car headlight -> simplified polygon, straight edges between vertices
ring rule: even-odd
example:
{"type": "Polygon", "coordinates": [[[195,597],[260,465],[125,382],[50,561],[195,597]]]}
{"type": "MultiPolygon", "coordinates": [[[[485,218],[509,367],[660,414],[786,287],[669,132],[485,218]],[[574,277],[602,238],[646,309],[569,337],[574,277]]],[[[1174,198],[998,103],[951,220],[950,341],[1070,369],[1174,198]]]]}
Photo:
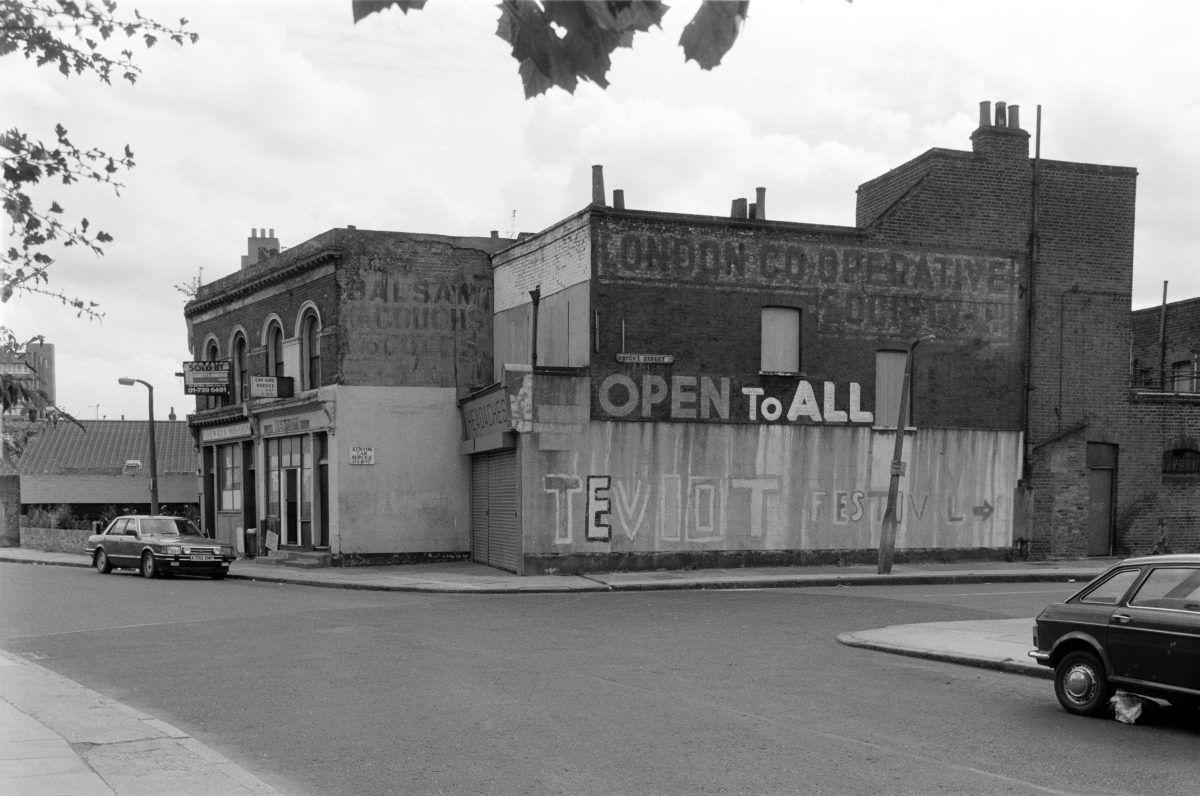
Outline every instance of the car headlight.
{"type": "Polygon", "coordinates": [[[177,545],[168,545],[165,549],[167,555],[179,555],[183,552],[181,546],[177,545]]]}

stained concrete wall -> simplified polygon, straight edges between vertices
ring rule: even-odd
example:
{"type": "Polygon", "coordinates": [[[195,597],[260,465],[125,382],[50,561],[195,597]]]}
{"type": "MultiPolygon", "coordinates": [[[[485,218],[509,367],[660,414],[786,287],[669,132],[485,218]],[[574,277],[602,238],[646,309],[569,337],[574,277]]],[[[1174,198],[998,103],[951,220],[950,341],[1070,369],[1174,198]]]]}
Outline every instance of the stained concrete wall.
{"type": "Polygon", "coordinates": [[[469,550],[469,459],[457,451],[462,432],[454,387],[341,387],[336,389],[337,426],[330,438],[330,494],[335,501],[331,511],[331,553],[344,556],[421,552],[426,553],[463,552],[469,550]],[[351,464],[351,455],[354,449],[370,449],[373,464],[351,464]]]}

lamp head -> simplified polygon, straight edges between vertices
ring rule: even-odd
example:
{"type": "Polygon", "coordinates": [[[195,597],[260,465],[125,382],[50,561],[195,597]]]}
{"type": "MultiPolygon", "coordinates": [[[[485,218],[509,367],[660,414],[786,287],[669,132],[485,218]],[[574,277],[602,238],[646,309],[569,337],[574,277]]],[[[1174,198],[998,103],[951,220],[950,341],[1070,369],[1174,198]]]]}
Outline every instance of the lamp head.
{"type": "Polygon", "coordinates": [[[119,377],[118,382],[122,385],[127,386],[131,386],[135,384],[135,380],[131,378],[125,377],[119,377]]]}

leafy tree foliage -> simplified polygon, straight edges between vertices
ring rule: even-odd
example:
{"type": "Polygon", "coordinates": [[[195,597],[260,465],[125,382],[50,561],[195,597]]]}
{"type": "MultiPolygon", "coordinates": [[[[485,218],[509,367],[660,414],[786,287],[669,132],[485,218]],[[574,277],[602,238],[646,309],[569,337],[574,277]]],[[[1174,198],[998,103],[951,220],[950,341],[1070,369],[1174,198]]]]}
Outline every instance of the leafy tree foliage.
{"type": "MultiPolygon", "coordinates": [[[[50,286],[48,270],[55,260],[46,250],[53,244],[85,247],[99,256],[113,239],[109,233],[95,228],[85,216],[69,222],[59,201],[37,202],[30,193],[41,181],[57,181],[66,187],[84,180],[110,185],[118,196],[121,185],[114,176],[135,166],[130,146],[115,156],[98,147],[80,146],[71,141],[67,128],[59,122],[47,143],[13,126],[0,134],[2,193],[0,200],[10,221],[0,273],[0,303],[8,302],[18,292],[39,293],[57,298],[80,314],[96,319],[102,315],[94,302],[69,295],[50,286]]],[[[118,17],[116,0],[0,0],[0,57],[20,54],[40,67],[50,66],[66,77],[90,74],[109,86],[114,77],[135,83],[141,71],[129,46],[119,49],[118,42],[137,42],[149,49],[164,38],[179,45],[196,42],[197,34],[185,31],[187,19],[180,19],[177,28],[160,23],[133,11],[133,17],[118,17]]],[[[7,368],[0,375],[0,403],[5,411],[16,408],[34,409],[49,422],[78,420],[52,404],[47,394],[7,368]]],[[[37,424],[21,423],[16,429],[11,422],[1,432],[0,456],[6,458],[19,453],[29,435],[36,432],[37,424]]],[[[20,365],[25,347],[8,327],[0,326],[0,361],[20,365]]]]}
{"type": "MultiPolygon", "coordinates": [[[[13,127],[0,134],[2,150],[3,207],[10,220],[9,240],[0,277],[0,301],[7,302],[19,291],[52,295],[84,316],[100,317],[96,303],[50,288],[48,270],[55,260],[46,250],[54,242],[64,246],[82,246],[101,256],[112,235],[94,228],[86,217],[74,222],[64,220],[65,212],[57,200],[39,204],[29,193],[40,181],[58,181],[67,186],[84,180],[110,185],[118,196],[122,185],[114,176],[135,166],[130,146],[115,156],[97,147],[78,146],[71,141],[67,128],[59,123],[48,143],[13,127]]],[[[185,31],[186,18],[173,28],[133,12],[133,18],[118,18],[116,0],[77,2],[73,0],[0,0],[0,56],[20,54],[40,66],[54,67],[65,77],[89,73],[110,86],[114,76],[134,84],[141,72],[129,47],[114,51],[120,41],[137,41],[149,49],[164,38],[180,45],[198,40],[197,34],[185,31]]]]}
{"type": "MultiPolygon", "coordinates": [[[[652,0],[501,0],[497,35],[511,45],[527,99],[539,95],[556,86],[572,94],[580,80],[590,81],[603,88],[608,86],[607,73],[611,65],[611,55],[619,47],[630,47],[635,34],[660,25],[668,5],[652,0]]],[[[705,0],[682,33],[680,43],[686,60],[694,60],[706,71],[718,66],[735,41],[748,12],[749,0],[705,0]]],[[[426,0],[351,0],[354,22],[391,7],[399,8],[403,13],[424,8],[426,0]]]]}

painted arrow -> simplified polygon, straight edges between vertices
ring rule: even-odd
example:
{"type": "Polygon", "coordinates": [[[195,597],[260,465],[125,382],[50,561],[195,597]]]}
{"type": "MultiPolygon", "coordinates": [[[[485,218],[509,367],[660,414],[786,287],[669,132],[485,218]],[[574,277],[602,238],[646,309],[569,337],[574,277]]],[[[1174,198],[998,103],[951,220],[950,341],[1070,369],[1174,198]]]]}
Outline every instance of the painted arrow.
{"type": "Polygon", "coordinates": [[[994,507],[985,499],[982,506],[977,506],[973,507],[973,514],[981,518],[981,520],[986,520],[994,513],[994,507]]]}

